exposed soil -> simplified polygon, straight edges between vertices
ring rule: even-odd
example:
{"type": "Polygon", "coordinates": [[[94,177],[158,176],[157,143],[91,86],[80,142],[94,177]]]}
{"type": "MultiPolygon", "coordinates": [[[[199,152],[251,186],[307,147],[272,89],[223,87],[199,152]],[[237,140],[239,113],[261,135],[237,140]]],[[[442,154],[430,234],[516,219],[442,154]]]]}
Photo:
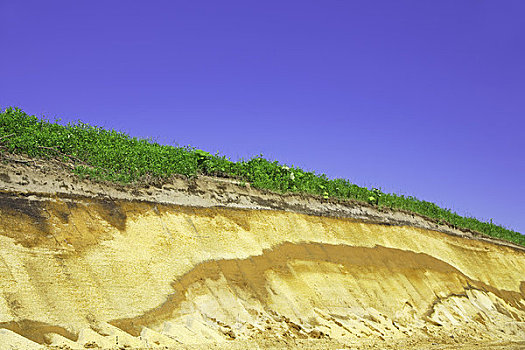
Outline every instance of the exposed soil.
{"type": "Polygon", "coordinates": [[[247,349],[525,349],[525,247],[467,230],[458,230],[413,213],[374,207],[366,204],[297,194],[284,195],[258,190],[229,179],[202,177],[190,179],[176,176],[161,182],[151,180],[128,186],[82,180],[71,174],[67,164],[1,154],[0,169],[0,350],[7,346],[22,349],[45,347],[53,349],[84,348],[247,349]]]}

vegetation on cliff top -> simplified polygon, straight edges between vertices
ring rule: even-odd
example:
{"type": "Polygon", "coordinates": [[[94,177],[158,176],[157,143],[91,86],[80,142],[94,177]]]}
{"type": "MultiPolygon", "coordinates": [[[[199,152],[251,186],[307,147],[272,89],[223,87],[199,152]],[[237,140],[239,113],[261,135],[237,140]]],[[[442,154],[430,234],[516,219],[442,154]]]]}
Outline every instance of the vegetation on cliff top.
{"type": "Polygon", "coordinates": [[[74,165],[73,171],[81,177],[125,183],[137,181],[145,176],[164,178],[174,174],[181,174],[189,177],[201,174],[215,176],[236,178],[243,182],[249,182],[253,187],[267,189],[280,192],[300,192],[321,196],[325,198],[352,199],[384,207],[401,209],[417,213],[435,219],[438,224],[448,224],[454,227],[469,229],[525,246],[525,237],[517,232],[489,222],[483,222],[475,218],[461,216],[448,209],[443,209],[432,203],[407,196],[385,193],[375,189],[371,190],[355,185],[344,179],[329,179],[323,174],[319,175],[293,166],[289,167],[257,156],[250,159],[233,162],[224,156],[212,155],[196,148],[161,145],[151,140],[131,137],[124,133],[93,126],[80,122],[63,125],[28,115],[19,109],[10,107],[0,113],[0,154],[4,152],[24,154],[30,157],[47,158],[57,158],[74,165]]]}

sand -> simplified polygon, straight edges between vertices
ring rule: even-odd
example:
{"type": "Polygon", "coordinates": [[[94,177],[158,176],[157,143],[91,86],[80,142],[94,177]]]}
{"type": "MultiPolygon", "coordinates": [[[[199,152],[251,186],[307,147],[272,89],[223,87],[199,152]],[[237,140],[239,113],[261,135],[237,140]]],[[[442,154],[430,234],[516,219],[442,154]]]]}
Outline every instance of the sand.
{"type": "Polygon", "coordinates": [[[203,177],[188,179],[176,176],[161,183],[146,180],[136,186],[121,186],[78,179],[63,163],[6,156],[0,165],[0,349],[66,348],[284,349],[525,349],[525,248],[467,230],[454,229],[415,214],[378,208],[363,204],[295,194],[281,195],[244,186],[234,180],[203,177]]]}

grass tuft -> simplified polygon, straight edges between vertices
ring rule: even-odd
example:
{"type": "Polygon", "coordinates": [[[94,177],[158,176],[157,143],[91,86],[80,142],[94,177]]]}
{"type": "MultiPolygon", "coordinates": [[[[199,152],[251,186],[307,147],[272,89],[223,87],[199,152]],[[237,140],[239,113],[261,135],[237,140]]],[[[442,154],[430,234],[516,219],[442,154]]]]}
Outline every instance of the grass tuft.
{"type": "Polygon", "coordinates": [[[384,193],[376,189],[372,190],[355,185],[344,179],[329,179],[323,174],[318,174],[264,159],[261,154],[246,161],[233,162],[224,156],[214,155],[192,147],[176,147],[158,144],[149,139],[139,139],[114,130],[108,130],[80,122],[63,125],[28,115],[18,108],[10,107],[0,113],[0,154],[4,152],[24,154],[34,158],[57,158],[72,164],[74,173],[84,178],[117,182],[124,184],[135,182],[146,176],[161,179],[178,173],[189,177],[200,174],[223,177],[232,177],[250,183],[253,187],[272,190],[282,193],[289,192],[306,193],[321,196],[325,198],[350,199],[388,208],[404,210],[424,215],[435,220],[439,224],[448,224],[454,227],[473,230],[525,246],[525,237],[519,233],[489,222],[483,222],[475,218],[461,216],[451,210],[440,208],[435,204],[408,196],[384,193]]]}

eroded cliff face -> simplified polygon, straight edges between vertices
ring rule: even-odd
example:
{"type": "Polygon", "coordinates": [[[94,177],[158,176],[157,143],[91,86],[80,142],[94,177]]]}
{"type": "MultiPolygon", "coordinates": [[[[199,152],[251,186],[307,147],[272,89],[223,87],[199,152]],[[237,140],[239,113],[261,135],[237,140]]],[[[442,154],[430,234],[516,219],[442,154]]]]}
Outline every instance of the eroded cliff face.
{"type": "Polygon", "coordinates": [[[505,341],[509,348],[518,348],[525,337],[525,252],[522,248],[444,227],[438,227],[422,218],[401,213],[379,212],[370,207],[328,202],[310,197],[279,196],[210,179],[188,181],[180,179],[162,187],[145,189],[119,189],[81,182],[62,174],[50,173],[26,164],[14,166],[3,165],[0,199],[0,343],[20,347],[56,346],[143,347],[167,346],[232,347],[298,347],[341,348],[345,346],[383,346],[387,344],[421,344],[490,343],[505,341]],[[27,175],[33,182],[20,182],[27,175]]]}

